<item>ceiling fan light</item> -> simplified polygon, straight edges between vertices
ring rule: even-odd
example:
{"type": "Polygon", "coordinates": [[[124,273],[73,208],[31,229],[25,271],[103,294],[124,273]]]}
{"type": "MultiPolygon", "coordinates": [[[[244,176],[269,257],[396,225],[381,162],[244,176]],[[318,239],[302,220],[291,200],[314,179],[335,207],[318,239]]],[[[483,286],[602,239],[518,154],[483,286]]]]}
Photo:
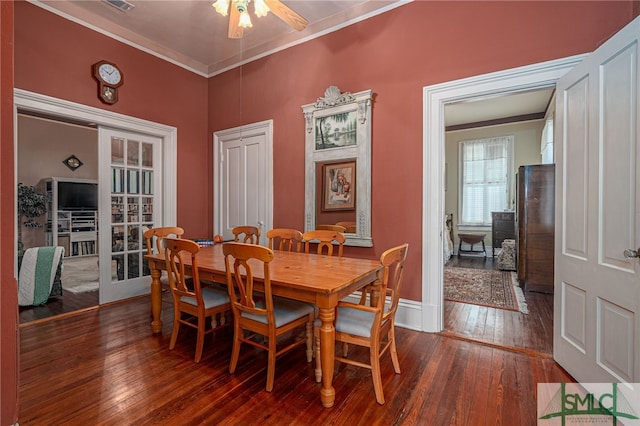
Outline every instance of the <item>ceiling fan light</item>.
{"type": "Polygon", "coordinates": [[[269,8],[264,1],[265,0],[255,0],[254,8],[254,12],[257,17],[262,17],[267,15],[270,10],[269,8]]]}
{"type": "Polygon", "coordinates": [[[246,10],[240,13],[239,23],[238,25],[243,28],[245,28],[252,27],[252,23],[250,19],[250,17],[247,11],[246,10]]]}
{"type": "Polygon", "coordinates": [[[216,0],[216,2],[212,4],[212,5],[218,13],[219,13],[224,16],[227,16],[229,7],[229,0],[216,0]]]}

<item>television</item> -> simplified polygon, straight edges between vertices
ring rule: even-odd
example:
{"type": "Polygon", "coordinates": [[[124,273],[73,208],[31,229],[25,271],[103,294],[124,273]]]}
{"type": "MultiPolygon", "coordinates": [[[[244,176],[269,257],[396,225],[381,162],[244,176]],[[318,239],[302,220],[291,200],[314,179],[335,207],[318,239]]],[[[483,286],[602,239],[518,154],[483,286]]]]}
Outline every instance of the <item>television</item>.
{"type": "Polygon", "coordinates": [[[77,211],[86,210],[98,210],[98,188],[97,183],[75,182],[58,182],[58,210],[73,210],[77,211]]]}

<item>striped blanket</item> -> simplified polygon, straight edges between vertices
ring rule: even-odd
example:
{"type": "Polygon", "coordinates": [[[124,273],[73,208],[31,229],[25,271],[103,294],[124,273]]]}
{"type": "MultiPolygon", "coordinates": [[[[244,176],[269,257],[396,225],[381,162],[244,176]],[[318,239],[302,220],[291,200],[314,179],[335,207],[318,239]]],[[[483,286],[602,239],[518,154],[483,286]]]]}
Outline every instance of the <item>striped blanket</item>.
{"type": "Polygon", "coordinates": [[[64,252],[64,247],[57,247],[49,246],[47,247],[40,247],[30,248],[25,251],[19,271],[18,282],[18,302],[19,306],[31,306],[44,304],[49,298],[58,267],[64,252]]]}

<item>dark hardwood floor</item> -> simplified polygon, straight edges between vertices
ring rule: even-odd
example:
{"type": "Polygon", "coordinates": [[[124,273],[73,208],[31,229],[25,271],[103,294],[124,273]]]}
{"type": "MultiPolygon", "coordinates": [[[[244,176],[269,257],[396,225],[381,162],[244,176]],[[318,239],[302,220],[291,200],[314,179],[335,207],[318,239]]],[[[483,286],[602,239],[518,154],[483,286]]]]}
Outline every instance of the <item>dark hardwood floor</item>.
{"type": "Polygon", "coordinates": [[[28,306],[19,308],[19,322],[22,324],[34,321],[41,321],[56,316],[98,307],[99,297],[97,290],[89,292],[75,294],[66,290],[62,290],[64,295],[50,298],[45,305],[39,306],[28,306]]]}
{"type": "MultiPolygon", "coordinates": [[[[319,397],[320,385],[314,382],[313,363],[308,364],[302,346],[277,360],[274,392],[265,392],[267,358],[263,351],[243,347],[238,369],[234,375],[228,374],[232,332],[228,327],[206,337],[202,362],[194,364],[195,330],[182,330],[175,349],[168,351],[172,313],[170,294],[163,294],[162,334],[151,335],[148,296],[108,305],[81,313],[20,325],[20,350],[19,423],[24,426],[51,425],[366,425],[536,425],[536,383],[541,382],[569,382],[573,380],[551,359],[501,349],[445,336],[397,328],[398,351],[402,373],[395,375],[388,355],[383,358],[382,374],[386,403],[383,407],[376,404],[370,371],[349,365],[337,364],[334,379],[336,402],[332,409],[322,408],[319,397]]],[[[365,355],[353,346],[351,355],[365,355]]]]}
{"type": "MultiPolygon", "coordinates": [[[[529,312],[528,314],[507,310],[450,301],[444,301],[444,334],[450,336],[507,348],[513,350],[531,353],[538,356],[551,357],[553,352],[553,295],[541,293],[523,291],[529,312]]],[[[478,269],[496,269],[496,258],[491,257],[453,256],[446,265],[478,269]]]]}

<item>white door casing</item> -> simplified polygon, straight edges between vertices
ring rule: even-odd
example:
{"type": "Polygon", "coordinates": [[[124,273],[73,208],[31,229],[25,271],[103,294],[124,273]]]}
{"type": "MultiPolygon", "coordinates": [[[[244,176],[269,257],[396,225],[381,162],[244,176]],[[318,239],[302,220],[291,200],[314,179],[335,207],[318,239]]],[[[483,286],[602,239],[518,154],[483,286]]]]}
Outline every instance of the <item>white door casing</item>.
{"type": "Polygon", "coordinates": [[[585,55],[578,55],[569,57],[497,72],[429,86],[423,88],[423,106],[424,110],[423,127],[423,209],[422,285],[421,321],[416,319],[407,309],[407,322],[420,322],[421,330],[429,332],[440,332],[443,328],[443,237],[445,208],[444,204],[445,124],[444,108],[446,104],[487,96],[494,96],[551,87],[569,70],[582,61],[585,55]]]}
{"type": "Polygon", "coordinates": [[[640,382],[640,260],[624,258],[625,249],[637,249],[640,244],[640,199],[638,195],[640,180],[640,122],[638,78],[640,65],[638,42],[640,35],[640,18],[636,18],[558,81],[555,132],[556,184],[556,220],[554,316],[554,357],[578,382],[640,382]]]}
{"type": "MultiPolygon", "coordinates": [[[[163,226],[175,226],[177,221],[177,129],[174,127],[116,113],[106,110],[88,106],[20,89],[14,89],[14,116],[17,116],[18,110],[37,112],[65,119],[79,120],[105,127],[157,137],[162,141],[162,179],[163,198],[162,205],[157,207],[161,210],[163,221],[163,226]]],[[[14,140],[14,152],[17,152],[17,142],[18,136],[16,132],[14,140]]],[[[102,202],[99,198],[99,209],[102,216],[104,207],[102,202]]],[[[105,214],[110,214],[110,205],[105,214]]],[[[106,219],[100,216],[99,223],[106,219]]],[[[97,237],[101,242],[101,234],[97,237]]],[[[106,268],[111,269],[109,264],[106,268]]],[[[17,225],[15,231],[17,236],[17,225]]]]}
{"type": "Polygon", "coordinates": [[[261,229],[261,244],[266,245],[266,231],[273,227],[273,189],[272,150],[273,120],[268,120],[216,132],[214,134],[214,184],[214,234],[221,234],[225,241],[233,240],[232,227],[246,225],[256,226],[261,229]]]}

